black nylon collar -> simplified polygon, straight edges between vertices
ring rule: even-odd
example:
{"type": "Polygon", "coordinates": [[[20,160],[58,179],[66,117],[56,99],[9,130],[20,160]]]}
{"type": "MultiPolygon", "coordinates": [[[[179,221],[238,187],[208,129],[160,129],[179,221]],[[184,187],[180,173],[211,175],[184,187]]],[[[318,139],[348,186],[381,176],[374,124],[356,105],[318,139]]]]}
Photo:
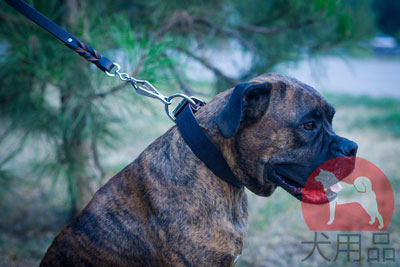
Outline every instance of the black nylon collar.
{"type": "Polygon", "coordinates": [[[197,120],[194,115],[195,111],[189,103],[187,103],[176,116],[176,122],[179,130],[183,138],[194,154],[217,176],[234,187],[241,188],[243,185],[235,176],[232,172],[229,166],[225,160],[221,152],[215,144],[211,140],[199,125],[197,120]]]}

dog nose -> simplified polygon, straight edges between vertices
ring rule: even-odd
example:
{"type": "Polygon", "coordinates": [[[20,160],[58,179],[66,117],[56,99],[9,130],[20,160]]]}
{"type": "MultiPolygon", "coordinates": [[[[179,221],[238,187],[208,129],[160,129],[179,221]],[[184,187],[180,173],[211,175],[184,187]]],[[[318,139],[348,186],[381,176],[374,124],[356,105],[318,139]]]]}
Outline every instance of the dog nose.
{"type": "Polygon", "coordinates": [[[343,138],[341,137],[338,141],[334,143],[333,150],[341,156],[356,156],[357,151],[358,149],[358,145],[354,142],[345,138],[343,138]]]}

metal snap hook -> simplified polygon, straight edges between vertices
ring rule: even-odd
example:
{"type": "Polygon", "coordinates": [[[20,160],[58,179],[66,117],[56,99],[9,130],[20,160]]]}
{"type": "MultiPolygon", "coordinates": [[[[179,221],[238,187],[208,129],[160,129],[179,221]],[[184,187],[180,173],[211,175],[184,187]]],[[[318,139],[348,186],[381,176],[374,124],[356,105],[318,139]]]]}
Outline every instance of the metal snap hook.
{"type": "Polygon", "coordinates": [[[114,62],[113,65],[117,67],[117,69],[113,72],[115,73],[111,73],[107,71],[105,71],[106,74],[111,77],[115,77],[115,75],[119,72],[120,68],[120,65],[119,64],[114,62]]]}

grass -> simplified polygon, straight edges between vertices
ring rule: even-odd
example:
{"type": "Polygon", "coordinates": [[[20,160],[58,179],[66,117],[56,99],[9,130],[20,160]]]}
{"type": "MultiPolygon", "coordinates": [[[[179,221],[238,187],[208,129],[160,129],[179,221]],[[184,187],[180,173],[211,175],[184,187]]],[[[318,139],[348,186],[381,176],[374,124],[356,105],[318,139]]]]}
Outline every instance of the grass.
{"type": "MultiPolygon", "coordinates": [[[[326,265],[330,266],[341,265],[347,266],[360,265],[367,266],[366,249],[371,243],[371,232],[362,232],[363,246],[362,263],[348,262],[342,254],[335,262],[325,262],[317,252],[305,262],[300,261],[308,254],[311,247],[300,242],[314,239],[314,232],[310,231],[304,221],[298,201],[281,189],[277,189],[271,197],[264,199],[248,192],[249,202],[249,229],[247,242],[237,266],[315,266],[326,265]]],[[[51,182],[51,176],[40,181],[41,187],[35,186],[33,182],[26,183],[16,182],[7,184],[8,188],[0,197],[0,266],[36,266],[54,237],[65,223],[67,216],[67,202],[61,198],[65,185],[59,183],[53,189],[45,184],[51,182]]],[[[400,150],[400,100],[332,94],[325,94],[326,98],[336,107],[337,111],[334,121],[334,128],[337,133],[356,141],[359,145],[359,156],[369,160],[379,166],[388,177],[395,193],[400,191],[400,176],[398,171],[400,150]]],[[[155,109],[156,115],[143,115],[141,119],[135,118],[135,122],[127,121],[125,125],[133,125],[126,135],[112,151],[101,151],[101,158],[105,165],[109,177],[131,162],[148,144],[173,124],[165,118],[162,107],[158,105],[155,109]]],[[[391,246],[396,248],[396,256],[400,255],[400,215],[396,212],[387,231],[391,234],[391,246]]],[[[335,255],[335,243],[338,232],[325,232],[333,243],[320,249],[332,259],[335,255]]],[[[396,207],[400,205],[398,196],[395,195],[396,207]]],[[[32,177],[26,177],[26,181],[31,181],[32,177]]],[[[389,262],[384,265],[395,266],[389,262]]]]}
{"type": "Polygon", "coordinates": [[[326,98],[336,107],[360,107],[366,109],[367,113],[359,114],[354,118],[355,122],[352,126],[366,128],[374,128],[388,132],[398,137],[400,136],[400,100],[391,98],[376,98],[368,96],[357,96],[342,94],[325,94],[326,98]]]}

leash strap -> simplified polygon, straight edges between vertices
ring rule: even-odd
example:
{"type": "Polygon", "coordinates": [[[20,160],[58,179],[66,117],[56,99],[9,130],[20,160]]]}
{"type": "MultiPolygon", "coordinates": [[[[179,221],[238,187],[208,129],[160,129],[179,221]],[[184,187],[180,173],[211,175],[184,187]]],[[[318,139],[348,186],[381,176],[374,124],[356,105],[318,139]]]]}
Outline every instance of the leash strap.
{"type": "Polygon", "coordinates": [[[90,62],[94,64],[108,75],[113,77],[118,75],[120,79],[131,83],[135,89],[137,93],[150,97],[158,99],[164,103],[167,115],[176,123],[185,141],[192,151],[214,174],[228,183],[241,189],[242,185],[234,175],[219,149],[215,145],[199,125],[193,113],[193,106],[197,103],[205,103],[198,99],[181,94],[176,94],[166,97],[158,92],[150,83],[144,80],[138,80],[130,76],[126,73],[120,72],[120,66],[103,56],[97,51],[91,47],[85,44],[39,12],[21,0],[4,0],[11,6],[61,41],[68,47],[76,52],[90,62]],[[168,106],[172,103],[172,99],[177,97],[183,98],[184,102],[172,113],[168,110],[168,106]],[[111,71],[115,65],[116,69],[113,74],[111,71]]]}
{"type": "Polygon", "coordinates": [[[221,152],[215,144],[211,140],[199,125],[197,120],[194,115],[193,111],[197,111],[187,101],[185,105],[176,116],[176,122],[182,136],[186,143],[197,157],[217,176],[226,182],[236,187],[241,188],[243,185],[235,176],[232,172],[229,166],[225,160],[221,152]]]}
{"type": "Polygon", "coordinates": [[[65,45],[73,50],[90,62],[94,64],[98,67],[103,71],[110,72],[114,66],[113,62],[108,59],[104,57],[97,51],[91,47],[82,42],[72,35],[60,27],[55,23],[33,8],[21,0],[5,0],[6,2],[38,25],[46,30],[54,36],[65,44],[65,45]]]}

